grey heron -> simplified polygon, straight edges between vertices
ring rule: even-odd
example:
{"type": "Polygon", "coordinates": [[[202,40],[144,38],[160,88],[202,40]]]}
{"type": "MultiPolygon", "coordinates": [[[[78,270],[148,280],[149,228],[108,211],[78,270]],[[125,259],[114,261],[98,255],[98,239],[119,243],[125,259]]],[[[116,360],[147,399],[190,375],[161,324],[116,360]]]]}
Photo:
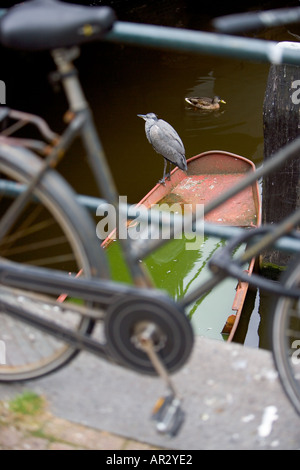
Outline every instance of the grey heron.
{"type": "Polygon", "coordinates": [[[145,114],[147,115],[138,114],[139,117],[145,120],[145,130],[146,136],[156,152],[160,154],[164,157],[164,167],[163,178],[158,183],[165,184],[166,177],[170,180],[171,165],[178,166],[182,171],[187,171],[187,165],[185,155],[185,149],[181,139],[176,131],[170,124],[163,120],[158,118],[156,114],[152,113],[145,114]],[[167,165],[168,161],[170,165],[168,174],[166,174],[167,165]]]}

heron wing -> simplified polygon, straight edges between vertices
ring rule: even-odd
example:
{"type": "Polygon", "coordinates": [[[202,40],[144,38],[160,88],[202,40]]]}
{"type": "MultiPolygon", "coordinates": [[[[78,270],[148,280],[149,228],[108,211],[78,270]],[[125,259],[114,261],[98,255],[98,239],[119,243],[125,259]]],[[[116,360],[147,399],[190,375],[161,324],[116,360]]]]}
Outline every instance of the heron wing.
{"type": "Polygon", "coordinates": [[[151,140],[151,143],[154,148],[156,152],[164,156],[165,158],[174,163],[177,164],[181,156],[185,156],[185,149],[181,139],[178,134],[172,126],[163,120],[159,120],[158,123],[153,125],[150,130],[149,136],[151,140]]]}

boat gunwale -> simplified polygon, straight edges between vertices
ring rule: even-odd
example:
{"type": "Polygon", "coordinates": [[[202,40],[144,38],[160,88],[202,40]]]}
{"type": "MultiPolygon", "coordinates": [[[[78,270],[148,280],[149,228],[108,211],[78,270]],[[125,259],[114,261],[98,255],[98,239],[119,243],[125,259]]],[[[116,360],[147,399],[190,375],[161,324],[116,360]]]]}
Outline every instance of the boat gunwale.
{"type": "MultiPolygon", "coordinates": [[[[186,178],[186,173],[181,170],[177,167],[175,167],[170,174],[171,178],[166,181],[165,185],[158,183],[137,203],[137,207],[143,205],[147,208],[151,207],[151,205],[156,204],[167,194],[181,181],[186,178]],[[174,175],[176,179],[174,180],[174,175]]],[[[248,166],[250,171],[255,171],[255,164],[250,160],[245,157],[230,152],[219,150],[212,150],[203,152],[192,157],[187,160],[188,169],[190,164],[205,157],[218,154],[244,162],[248,166]]],[[[256,225],[261,226],[261,200],[258,183],[257,181],[250,185],[252,188],[253,197],[257,221],[256,225]]],[[[245,170],[245,175],[248,173],[245,170]]],[[[214,174],[213,172],[208,174],[214,174]]]]}

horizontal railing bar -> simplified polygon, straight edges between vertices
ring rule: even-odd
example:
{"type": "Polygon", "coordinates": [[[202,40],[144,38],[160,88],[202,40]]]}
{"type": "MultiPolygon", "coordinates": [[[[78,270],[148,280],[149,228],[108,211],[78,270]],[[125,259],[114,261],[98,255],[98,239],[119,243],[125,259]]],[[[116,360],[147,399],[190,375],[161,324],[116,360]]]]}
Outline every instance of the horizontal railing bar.
{"type": "MultiPolygon", "coordinates": [[[[123,216],[133,220],[137,218],[141,222],[145,222],[150,221],[160,226],[171,223],[170,221],[176,225],[182,224],[183,217],[180,215],[172,214],[172,220],[168,216],[165,220],[161,216],[161,212],[157,210],[152,210],[150,215],[148,210],[140,206],[121,203],[119,209],[123,216]]],[[[193,226],[193,233],[199,232],[200,234],[220,238],[227,240],[240,236],[245,229],[237,227],[225,226],[205,222],[204,225],[201,221],[193,226]]],[[[94,214],[99,206],[104,210],[109,210],[111,206],[105,199],[84,195],[77,195],[78,202],[94,214]]],[[[295,253],[300,252],[300,239],[287,235],[282,237],[274,244],[274,248],[283,251],[295,253]]],[[[12,182],[0,179],[0,194],[10,197],[17,197],[27,186],[12,182]]],[[[142,242],[136,242],[137,257],[141,255],[146,242],[151,244],[151,240],[146,240],[142,242]]]]}
{"type": "MultiPolygon", "coordinates": [[[[210,32],[163,26],[119,21],[115,21],[112,30],[105,35],[105,41],[141,46],[160,48],[172,50],[221,56],[236,58],[253,61],[272,63],[279,64],[283,63],[296,65],[300,65],[300,56],[298,51],[287,47],[277,47],[277,42],[253,38],[248,38],[237,36],[210,32]]],[[[5,9],[0,9],[0,18],[8,11],[5,9]]]]}
{"type": "Polygon", "coordinates": [[[138,46],[144,46],[167,49],[171,50],[222,56],[254,61],[280,64],[281,63],[300,65],[300,56],[299,51],[284,46],[278,47],[275,41],[241,37],[210,32],[192,30],[170,27],[117,21],[114,25],[112,30],[105,36],[105,40],[109,41],[138,46]]]}

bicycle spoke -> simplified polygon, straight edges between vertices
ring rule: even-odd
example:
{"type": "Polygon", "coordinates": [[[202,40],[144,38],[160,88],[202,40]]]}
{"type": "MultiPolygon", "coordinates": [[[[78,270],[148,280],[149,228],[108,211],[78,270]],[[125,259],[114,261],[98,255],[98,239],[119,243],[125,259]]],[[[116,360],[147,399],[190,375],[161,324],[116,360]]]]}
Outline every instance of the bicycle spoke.
{"type": "Polygon", "coordinates": [[[18,231],[14,231],[14,233],[10,235],[3,238],[0,243],[1,248],[7,246],[11,245],[12,243],[17,241],[19,239],[38,232],[38,231],[50,228],[54,223],[54,221],[52,220],[44,221],[35,225],[31,226],[30,224],[30,220],[28,219],[27,221],[28,227],[22,227],[22,226],[18,228],[18,231]]]}
{"type": "MultiPolygon", "coordinates": [[[[59,355],[68,347],[62,342],[31,327],[11,318],[6,315],[0,314],[1,328],[1,332],[0,339],[5,341],[7,354],[5,367],[1,366],[1,371],[21,368],[26,369],[34,362],[37,366],[42,364],[52,356],[59,355]]],[[[47,299],[40,299],[33,295],[6,289],[1,289],[1,298],[12,305],[17,305],[21,307],[25,305],[36,315],[49,320],[58,324],[72,329],[77,328],[81,320],[80,315],[70,311],[65,310],[62,316],[62,310],[59,304],[47,299]]]]}
{"type": "MultiPolygon", "coordinates": [[[[1,255],[9,259],[37,266],[47,266],[51,265],[60,267],[66,263],[71,263],[75,261],[74,255],[72,253],[66,237],[58,228],[56,221],[41,204],[32,203],[28,208],[24,209],[19,221],[15,223],[11,231],[1,240],[0,245],[1,255]]],[[[8,210],[11,208],[10,201],[2,199],[2,206],[8,210]]]]}
{"type": "Polygon", "coordinates": [[[299,331],[292,329],[287,329],[285,335],[286,333],[287,338],[293,338],[293,341],[292,342],[297,339],[300,339],[300,331],[298,330],[299,331]]]}
{"type": "MultiPolygon", "coordinates": [[[[9,257],[10,256],[25,253],[23,252],[34,251],[43,248],[51,248],[49,247],[55,246],[66,243],[66,241],[65,237],[59,237],[55,238],[41,241],[36,243],[32,243],[25,246],[17,247],[10,249],[4,251],[5,256],[9,257]]],[[[30,264],[34,264],[32,261],[30,264]]]]}
{"type": "Polygon", "coordinates": [[[71,262],[75,261],[75,256],[72,253],[58,256],[53,256],[45,258],[32,260],[29,264],[33,264],[36,266],[42,266],[47,267],[45,266],[64,264],[67,262],[71,262]]]}
{"type": "MultiPolygon", "coordinates": [[[[283,387],[296,410],[300,415],[300,320],[300,307],[299,300],[288,298],[279,298],[276,302],[274,308],[273,341],[273,353],[275,361],[283,387]]],[[[294,262],[282,277],[282,282],[287,288],[299,287],[300,283],[300,269],[299,258],[294,262]]]]}
{"type": "MultiPolygon", "coordinates": [[[[77,239],[77,218],[80,208],[74,198],[68,194],[69,189],[61,185],[59,193],[52,188],[53,174],[48,184],[47,172],[43,178],[43,185],[35,189],[31,199],[14,218],[14,199],[2,194],[0,198],[0,223],[6,220],[6,214],[11,213],[14,223],[8,230],[4,229],[5,235],[0,241],[0,257],[8,261],[23,264],[26,272],[26,265],[53,268],[68,273],[84,272],[89,275],[92,256],[87,257],[77,239]],[[43,189],[46,183],[47,190],[43,189]]],[[[5,341],[6,351],[5,364],[0,364],[0,381],[26,380],[46,374],[60,367],[73,358],[77,351],[63,340],[59,340],[35,327],[14,318],[7,313],[27,307],[31,313],[70,331],[86,333],[90,331],[92,325],[91,318],[84,313],[90,310],[90,305],[80,301],[80,311],[77,299],[68,299],[68,312],[60,303],[66,299],[58,291],[57,296],[46,296],[43,300],[27,291],[16,293],[0,286],[1,290],[2,307],[0,311],[0,341],[5,341]]],[[[42,164],[34,155],[24,155],[20,152],[7,157],[0,153],[0,178],[11,182],[24,184],[42,164]]]]}

